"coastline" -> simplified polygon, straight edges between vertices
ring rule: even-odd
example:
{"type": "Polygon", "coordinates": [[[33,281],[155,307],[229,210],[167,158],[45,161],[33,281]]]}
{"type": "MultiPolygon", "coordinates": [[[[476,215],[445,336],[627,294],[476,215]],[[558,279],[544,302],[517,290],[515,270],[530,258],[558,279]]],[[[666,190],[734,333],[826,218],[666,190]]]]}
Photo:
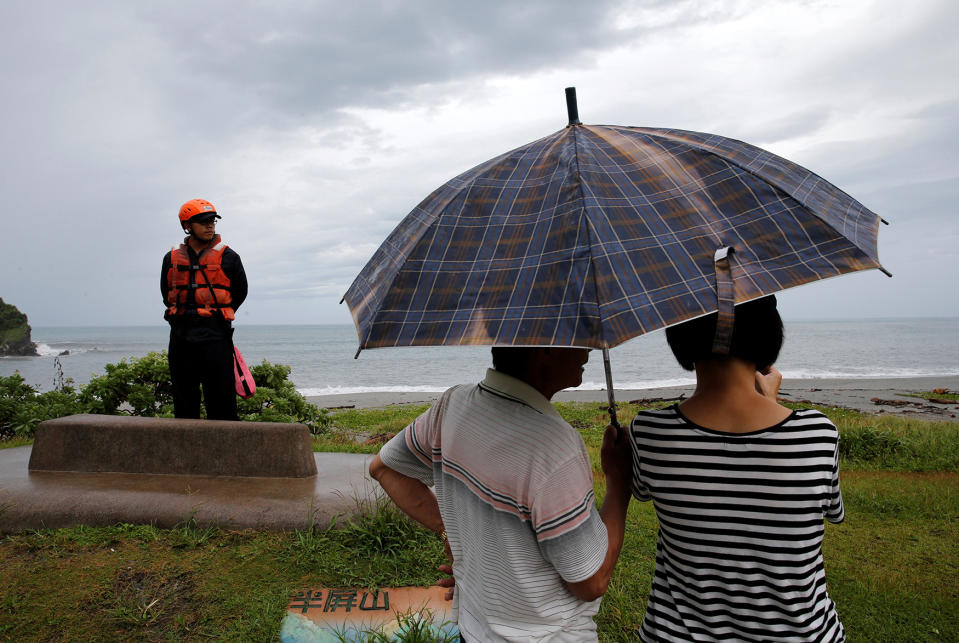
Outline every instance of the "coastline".
{"type": "MultiPolygon", "coordinates": [[[[959,402],[948,404],[936,404],[906,394],[921,391],[928,392],[939,387],[959,393],[959,375],[897,378],[785,379],[779,393],[782,402],[808,402],[813,404],[846,408],[868,413],[910,416],[918,419],[959,420],[959,402]],[[875,404],[874,399],[897,402],[895,404],[875,404]]],[[[334,410],[346,408],[381,408],[397,405],[431,404],[439,398],[441,392],[361,392],[307,397],[309,402],[319,407],[334,410]]],[[[691,396],[694,386],[685,386],[615,391],[616,400],[623,403],[638,400],[666,399],[691,396]]],[[[573,390],[558,393],[553,401],[606,402],[606,390],[573,390]]]]}

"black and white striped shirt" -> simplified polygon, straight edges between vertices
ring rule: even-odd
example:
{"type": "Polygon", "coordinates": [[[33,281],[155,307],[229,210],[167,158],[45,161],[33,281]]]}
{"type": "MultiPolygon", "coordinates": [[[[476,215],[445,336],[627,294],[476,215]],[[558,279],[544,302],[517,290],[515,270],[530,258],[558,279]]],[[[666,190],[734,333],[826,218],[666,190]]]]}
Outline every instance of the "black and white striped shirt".
{"type": "Polygon", "coordinates": [[[730,433],[703,428],[687,420],[675,405],[663,410],[640,412],[632,422],[633,494],[638,500],[652,500],[660,523],[654,579],[640,636],[646,642],[673,641],[845,641],[845,635],[833,603],[827,594],[821,545],[825,519],[839,523],[844,517],[838,470],[838,430],[822,413],[814,410],[796,411],[774,427],[745,433],[730,433]]]}

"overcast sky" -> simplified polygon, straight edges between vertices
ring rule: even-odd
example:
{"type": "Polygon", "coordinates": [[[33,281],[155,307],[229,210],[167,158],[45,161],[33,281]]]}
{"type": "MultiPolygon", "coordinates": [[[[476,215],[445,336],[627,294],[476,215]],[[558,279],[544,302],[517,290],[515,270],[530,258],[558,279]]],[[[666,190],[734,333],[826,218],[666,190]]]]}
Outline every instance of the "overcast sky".
{"type": "Polygon", "coordinates": [[[33,326],[163,324],[158,274],[163,253],[182,239],[177,220],[179,204],[195,196],[211,200],[223,217],[217,229],[242,258],[250,281],[250,297],[238,315],[238,323],[350,323],[350,314],[339,298],[388,232],[435,186],[493,156],[552,133],[567,124],[563,88],[577,86],[581,119],[587,123],[667,127],[717,133],[759,145],[799,163],[838,185],[891,223],[880,230],[880,258],[893,280],[875,270],[802,287],[780,297],[785,319],[927,316],[959,316],[959,38],[959,4],[952,0],[716,1],[577,1],[466,2],[403,0],[315,2],[184,1],[172,2],[4,0],[0,5],[0,70],[3,117],[0,121],[0,297],[27,313],[33,326]]]}

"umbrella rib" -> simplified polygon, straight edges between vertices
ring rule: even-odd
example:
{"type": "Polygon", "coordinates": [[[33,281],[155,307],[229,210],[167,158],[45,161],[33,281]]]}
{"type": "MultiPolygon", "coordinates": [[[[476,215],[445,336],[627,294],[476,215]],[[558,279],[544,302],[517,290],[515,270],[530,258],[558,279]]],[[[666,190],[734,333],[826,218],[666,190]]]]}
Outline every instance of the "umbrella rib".
{"type": "MultiPolygon", "coordinates": [[[[701,152],[712,155],[728,166],[733,167],[773,187],[781,194],[787,196],[828,226],[829,224],[799,199],[796,195],[792,194],[783,186],[756,173],[764,167],[772,155],[764,150],[760,150],[763,154],[757,159],[761,164],[757,170],[754,164],[744,165],[727,156],[716,153],[716,146],[706,142],[698,144],[698,142],[660,132],[653,132],[643,129],[642,131],[653,139],[660,138],[672,141],[681,145],[686,145],[701,152]]],[[[771,222],[782,232],[781,224],[768,210],[766,202],[758,198],[748,182],[739,179],[739,184],[751,194],[766,219],[771,222]]],[[[819,251],[809,236],[808,230],[793,216],[796,225],[810,242],[808,247],[815,250],[820,257],[835,270],[838,270],[833,262],[819,251]]],[[[796,249],[788,235],[780,235],[789,245],[792,252],[803,265],[809,268],[808,263],[796,249]]],[[[811,177],[824,183],[822,178],[802,168],[806,173],[795,192],[801,191],[807,179],[811,177]]],[[[743,244],[740,248],[748,247],[737,227],[731,225],[727,227],[743,244]]],[[[749,272],[741,273],[752,283],[754,289],[758,289],[755,279],[749,272]]],[[[778,288],[782,289],[783,285],[772,273],[764,272],[767,276],[775,281],[778,288]]],[[[853,242],[852,245],[861,254],[862,250],[853,242]]],[[[710,197],[710,204],[718,208],[710,197]]],[[[816,188],[806,188],[807,193],[816,188]]],[[[708,195],[707,190],[701,190],[704,194],[708,195]]],[[[692,177],[686,173],[692,182],[692,177]]],[[[840,238],[847,238],[843,234],[840,238]]],[[[831,229],[836,230],[832,225],[831,229]]]]}
{"type": "MultiPolygon", "coordinates": [[[[359,336],[360,326],[357,322],[360,311],[360,307],[373,308],[369,303],[370,299],[379,300],[378,289],[364,277],[364,273],[376,257],[375,253],[361,273],[343,296],[344,302],[359,280],[363,279],[366,294],[356,306],[350,305],[351,313],[357,326],[359,345],[355,358],[363,350],[372,335],[377,316],[382,310],[378,305],[374,308],[367,321],[364,336],[359,336]]],[[[389,255],[384,252],[385,260],[389,262],[393,274],[390,281],[391,286],[400,272],[404,258],[399,248],[391,245],[399,251],[393,255],[389,255]]],[[[391,236],[399,230],[412,215],[412,213],[398,224],[383,245],[389,244],[391,236]]]]}
{"type": "MultiPolygon", "coordinates": [[[[412,307],[407,307],[404,313],[404,317],[401,323],[401,329],[405,329],[409,321],[410,314],[413,312],[412,307]]],[[[415,292],[419,292],[421,280],[426,272],[422,270],[417,271],[416,283],[413,290],[415,292]]],[[[435,225],[431,225],[432,233],[432,238],[435,239],[438,233],[439,227],[439,216],[436,216],[435,225]]],[[[423,315],[421,310],[420,319],[415,322],[415,329],[412,333],[415,338],[422,323],[423,315]]],[[[448,200],[441,209],[436,211],[441,213],[453,202],[456,192],[448,200]]],[[[435,286],[439,273],[438,271],[433,273],[433,280],[430,286],[430,293],[435,286]]],[[[429,246],[432,247],[432,239],[429,246]]]]}
{"type": "MultiPolygon", "coordinates": [[[[474,314],[477,309],[474,305],[470,310],[469,318],[467,321],[467,327],[472,327],[474,314]]],[[[497,195],[496,202],[493,206],[491,212],[495,212],[500,203],[505,191],[505,189],[497,195]]],[[[512,181],[517,169],[519,169],[519,163],[517,163],[510,173],[509,177],[504,180],[504,184],[512,181]]],[[[503,217],[506,218],[513,211],[513,207],[516,203],[515,197],[503,217]]],[[[456,303],[456,308],[459,309],[460,302],[463,302],[463,297],[466,293],[465,288],[456,303]]],[[[497,240],[496,245],[502,240],[505,226],[500,226],[500,235],[497,240]]],[[[449,325],[446,330],[446,337],[444,337],[443,342],[445,344],[453,325],[449,325]]],[[[485,242],[487,233],[490,228],[488,224],[483,232],[483,241],[485,242]]],[[[476,259],[474,256],[470,273],[473,274],[473,270],[476,266],[476,259]]],[[[488,268],[483,277],[484,286],[489,275],[488,268]]],[[[500,327],[497,331],[497,336],[502,328],[505,319],[500,319],[500,327]]],[[[533,166],[532,164],[527,167],[527,178],[533,166]]],[[[480,243],[480,251],[483,247],[483,243],[480,243]]],[[[504,311],[510,309],[506,305],[504,311]]]]}
{"type": "MultiPolygon", "coordinates": [[[[861,213],[869,213],[877,220],[876,226],[880,217],[860,203],[846,192],[810,170],[766,150],[737,141],[742,145],[755,149],[764,160],[763,166],[768,158],[775,158],[805,173],[802,182],[793,190],[780,179],[772,176],[766,177],[759,175],[750,164],[745,164],[736,158],[717,153],[717,146],[703,141],[692,140],[666,131],[658,131],[647,128],[634,128],[645,133],[684,144],[724,160],[756,178],[773,186],[794,199],[816,217],[843,237],[849,238],[834,225],[825,219],[815,210],[804,202],[798,193],[800,188],[806,184],[807,178],[830,187],[847,200],[846,212],[852,204],[859,205],[861,213]]],[[[878,257],[861,248],[857,241],[850,239],[854,246],[875,264],[879,265],[878,257]]],[[[816,189],[815,185],[806,189],[806,195],[810,194],[816,189]]],[[[860,217],[856,217],[855,225],[858,230],[860,217]]],[[[842,224],[844,228],[849,223],[843,220],[842,224]]],[[[869,237],[876,237],[870,229],[869,237]]],[[[739,150],[734,151],[739,154],[739,150]]]]}
{"type": "MultiPolygon", "coordinates": [[[[771,222],[780,231],[782,239],[789,245],[792,256],[811,273],[818,272],[810,266],[809,262],[797,248],[793,245],[792,240],[783,230],[778,219],[771,215],[766,208],[766,202],[759,199],[748,183],[741,181],[742,185],[752,194],[755,200],[763,210],[765,218],[771,222]]],[[[830,258],[819,249],[819,245],[812,240],[806,227],[802,225],[792,212],[792,208],[787,207],[781,195],[779,200],[807,241],[806,248],[815,252],[818,257],[832,268],[837,275],[843,273],[830,258]]],[[[836,230],[801,201],[797,196],[786,191],[778,185],[769,182],[781,194],[790,199],[839,234],[840,239],[848,240],[848,236],[836,230]]],[[[813,179],[816,184],[825,180],[808,171],[795,190],[798,193],[802,191],[808,180],[813,179]]],[[[744,167],[738,163],[731,162],[731,164],[752,176],[765,180],[749,168],[744,167]]],[[[784,289],[784,285],[771,272],[765,271],[766,276],[774,280],[779,289],[784,289]]],[[[855,243],[850,242],[857,252],[866,255],[855,243]]],[[[814,185],[804,189],[807,193],[817,189],[814,185]]],[[[764,157],[759,169],[765,166],[768,158],[764,157]]]]}
{"type": "MultiPolygon", "coordinates": [[[[608,304],[625,300],[627,304],[627,310],[617,313],[608,319],[612,319],[627,313],[631,314],[643,333],[648,329],[630,301],[628,290],[623,284],[618,272],[614,270],[610,272],[619,288],[622,297],[606,302],[608,304]]],[[[599,241],[601,236],[596,230],[594,223],[588,215],[586,219],[593,237],[597,239],[596,245],[604,250],[606,260],[612,267],[613,261],[609,251],[605,244],[599,241]]],[[[634,264],[632,256],[625,250],[620,239],[620,248],[616,254],[622,256],[629,264],[633,271],[634,277],[640,273],[634,264]]],[[[637,279],[637,285],[648,299],[652,299],[649,295],[653,291],[637,279]]],[[[597,209],[605,219],[611,230],[616,228],[609,219],[604,208],[597,209]]],[[[598,271],[594,270],[594,280],[596,284],[597,302],[599,301],[599,286],[596,280],[598,271]]],[[[660,313],[654,305],[649,308],[663,321],[660,313]]],[[[594,245],[591,241],[589,244],[591,256],[594,245]]],[[[587,211],[584,198],[584,212],[587,211]]],[[[595,200],[596,196],[590,193],[591,197],[595,200]]]]}
{"type": "MultiPolygon", "coordinates": [[[[593,278],[596,307],[599,320],[600,340],[603,348],[609,348],[608,342],[606,338],[605,322],[600,301],[600,291],[593,254],[592,231],[592,223],[588,216],[583,216],[587,223],[587,248],[589,249],[591,270],[593,278]]],[[[575,167],[575,174],[578,178],[581,208],[584,214],[586,213],[585,184],[579,167],[579,147],[577,133],[582,126],[572,126],[571,129],[573,141],[573,155],[575,167]]]]}
{"type": "MultiPolygon", "coordinates": [[[[680,164],[675,164],[678,171],[683,173],[690,184],[698,186],[700,192],[706,196],[712,208],[716,211],[721,211],[702,184],[702,178],[695,178],[680,164]]],[[[724,241],[723,236],[709,220],[704,217],[703,220],[710,234],[704,236],[705,237],[711,236],[714,241],[718,239],[718,247],[731,245],[724,241]]],[[[693,195],[687,191],[681,189],[680,185],[676,182],[671,172],[662,171],[661,175],[670,181],[674,190],[685,195],[692,200],[693,195]]],[[[655,144],[662,152],[666,158],[672,158],[672,156],[654,136],[647,133],[651,137],[650,145],[655,144]]],[[[682,243],[675,244],[684,251],[689,261],[693,265],[698,265],[693,257],[682,243]]],[[[682,277],[682,283],[695,298],[695,294],[690,286],[688,279],[682,277]]],[[[709,282],[711,275],[706,275],[701,272],[699,276],[709,282]]],[[[661,324],[666,325],[666,321],[662,317],[657,309],[657,314],[659,314],[661,324]]],[[[695,210],[701,212],[708,211],[708,208],[703,208],[700,206],[695,210]]]]}
{"type": "MultiPolygon", "coordinates": [[[[566,303],[573,273],[572,269],[575,263],[575,249],[579,247],[583,227],[582,223],[583,217],[579,217],[576,232],[576,236],[568,262],[569,269],[566,274],[566,279],[563,292],[562,302],[566,303]]],[[[582,178],[579,172],[578,153],[576,134],[577,128],[569,128],[573,142],[573,156],[575,168],[575,175],[580,179],[579,200],[582,208],[584,202],[583,195],[582,178]]],[[[578,310],[575,316],[575,326],[570,340],[571,344],[575,341],[579,327],[582,322],[582,318],[578,310]]],[[[578,309],[582,306],[582,297],[586,284],[584,279],[577,297],[578,309]]],[[[551,345],[555,345],[555,339],[560,326],[558,322],[553,328],[553,334],[551,338],[551,345]]],[[[600,320],[600,330],[603,334],[602,321],[597,302],[597,315],[600,320]]],[[[565,181],[568,173],[559,179],[561,186],[565,181]]],[[[562,303],[560,309],[560,318],[561,320],[564,308],[562,303]]],[[[554,209],[554,213],[559,210],[558,204],[554,209]]],[[[562,190],[558,190],[557,195],[562,194],[562,190]]],[[[595,270],[593,270],[594,276],[595,285],[595,270]]],[[[601,341],[605,341],[604,337],[601,341]]]]}
{"type": "MultiPolygon", "coordinates": [[[[796,249],[791,240],[785,233],[777,220],[769,214],[765,215],[776,227],[782,234],[783,239],[787,242],[794,256],[808,269],[812,272],[814,272],[800,252],[796,249]]],[[[834,263],[821,252],[812,240],[807,229],[792,214],[791,209],[787,208],[797,226],[802,232],[808,242],[808,247],[815,249],[817,254],[836,271],[838,270],[834,263]]],[[[779,191],[795,201],[808,211],[812,212],[796,198],[788,193],[778,186],[775,186],[779,191]]],[[[797,188],[797,192],[803,188],[809,176],[807,174],[802,180],[797,188]]],[[[781,289],[784,286],[770,273],[766,274],[776,281],[778,287],[781,289]]],[[[759,201],[751,187],[744,184],[757,201],[759,201]]],[[[760,204],[763,209],[764,213],[766,213],[765,202],[760,204]]],[[[760,168],[764,167],[767,161],[764,159],[760,168]]],[[[811,191],[816,186],[814,186],[807,191],[811,191]]],[[[737,163],[736,167],[741,167],[737,163]]],[[[753,172],[749,173],[756,176],[753,172]]],[[[814,216],[819,217],[813,213],[814,216]]]]}
{"type": "MultiPolygon", "coordinates": [[[[391,278],[389,288],[383,288],[382,291],[387,292],[391,289],[397,278],[402,270],[403,265],[409,257],[413,247],[422,239],[424,235],[414,238],[410,237],[406,252],[402,251],[397,253],[396,268],[391,278]]],[[[426,210],[421,209],[419,204],[414,208],[414,212],[418,213],[422,212],[424,216],[424,224],[423,228],[424,232],[431,229],[434,239],[437,233],[437,227],[434,225],[439,217],[439,214],[430,215],[426,210]],[[426,219],[432,215],[432,221],[425,223],[426,219]]],[[[456,191],[446,199],[441,208],[433,211],[437,213],[440,213],[455,199],[456,191]]],[[[367,333],[367,341],[372,334],[376,319],[376,314],[370,320],[367,333]]],[[[409,317],[411,310],[407,309],[404,313],[404,318],[400,325],[404,329],[409,322],[409,317]]],[[[417,290],[423,274],[421,270],[417,276],[416,288],[417,290]]],[[[378,308],[377,314],[385,312],[385,308],[378,308]]],[[[403,225],[403,221],[396,227],[398,228],[403,225]]],[[[447,182],[444,187],[451,183],[447,182]]],[[[416,322],[418,327],[420,322],[416,322]]],[[[395,341],[393,346],[397,345],[395,341]]]]}
{"type": "MultiPolygon", "coordinates": [[[[675,245],[683,250],[691,265],[695,266],[696,264],[693,258],[669,227],[664,225],[663,229],[672,236],[675,245]]],[[[662,217],[653,203],[645,193],[638,190],[638,194],[642,196],[646,205],[654,211],[662,224],[662,217]]],[[[633,257],[623,249],[621,253],[632,269],[635,276],[640,274],[633,261],[633,257]]],[[[625,193],[616,181],[611,181],[619,190],[623,201],[629,204],[632,200],[625,193]]],[[[642,321],[636,313],[634,307],[630,305],[629,308],[637,322],[644,332],[646,330],[642,321]]],[[[654,305],[649,308],[658,316],[660,325],[667,323],[661,313],[654,305]]],[[[681,281],[690,295],[695,297],[695,293],[689,284],[689,280],[682,277],[681,281]]],[[[650,294],[658,289],[649,289],[640,282],[638,284],[647,298],[651,299],[650,294]]],[[[600,150],[611,163],[613,159],[604,150],[600,150]]],[[[600,135],[601,139],[618,149],[612,141],[608,141],[600,135]]],[[[620,285],[624,297],[628,300],[629,296],[625,294],[626,290],[620,285]]],[[[636,146],[631,139],[627,138],[629,142],[636,146]]],[[[635,163],[633,156],[628,158],[635,163]]],[[[600,208],[601,212],[605,213],[605,209],[600,208]]],[[[673,187],[678,188],[674,182],[673,187]]]]}

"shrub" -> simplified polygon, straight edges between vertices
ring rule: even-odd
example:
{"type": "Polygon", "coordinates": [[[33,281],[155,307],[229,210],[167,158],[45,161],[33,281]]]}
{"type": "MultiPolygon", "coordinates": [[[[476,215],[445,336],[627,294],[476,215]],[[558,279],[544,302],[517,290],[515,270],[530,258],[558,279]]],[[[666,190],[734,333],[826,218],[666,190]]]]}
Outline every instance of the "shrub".
{"type": "MultiPolygon", "coordinates": [[[[67,383],[53,391],[39,393],[18,374],[0,378],[0,438],[18,436],[32,437],[40,421],[78,413],[89,413],[110,415],[125,414],[140,416],[173,416],[173,402],[168,363],[166,352],[152,352],[145,356],[106,365],[104,375],[96,376],[78,393],[67,383]]],[[[257,386],[257,395],[247,400],[238,399],[238,413],[241,420],[303,423],[315,434],[325,431],[331,423],[327,412],[308,403],[289,380],[290,366],[274,365],[264,360],[261,364],[250,369],[257,386]]]]}
{"type": "Polygon", "coordinates": [[[842,434],[839,444],[840,456],[846,459],[870,462],[884,458],[898,456],[908,451],[908,448],[904,441],[891,430],[867,425],[848,430],[842,434]]]}
{"type": "Polygon", "coordinates": [[[166,352],[152,352],[143,357],[129,361],[123,359],[117,364],[107,364],[105,368],[106,374],[92,378],[80,394],[80,398],[90,413],[114,415],[120,413],[121,409],[124,413],[139,416],[172,416],[172,389],[166,352]]]}
{"type": "Polygon", "coordinates": [[[257,388],[255,395],[248,399],[238,399],[238,413],[241,420],[254,421],[296,422],[305,424],[313,435],[327,431],[331,423],[330,417],[325,409],[320,409],[306,401],[304,397],[297,392],[293,384],[288,378],[291,368],[286,365],[274,365],[264,360],[261,364],[249,367],[257,388]]]}
{"type": "Polygon", "coordinates": [[[79,401],[73,387],[66,385],[56,390],[38,394],[36,390],[27,384],[19,373],[6,377],[0,377],[0,438],[19,437],[28,437],[33,435],[38,424],[42,421],[73,414],[87,412],[83,404],[79,401]]]}

